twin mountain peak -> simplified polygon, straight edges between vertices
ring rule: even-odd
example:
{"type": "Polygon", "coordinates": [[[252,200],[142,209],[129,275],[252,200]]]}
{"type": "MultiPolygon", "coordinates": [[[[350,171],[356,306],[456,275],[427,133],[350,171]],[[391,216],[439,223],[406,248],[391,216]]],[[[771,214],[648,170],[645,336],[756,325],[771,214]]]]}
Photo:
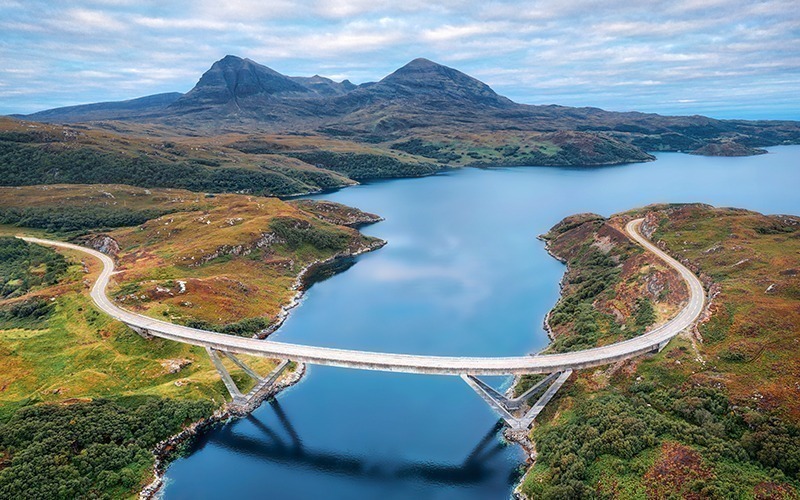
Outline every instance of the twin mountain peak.
{"type": "MultiPolygon", "coordinates": [[[[461,72],[423,58],[415,59],[378,82],[372,82],[357,86],[347,80],[339,82],[317,75],[310,77],[295,77],[287,76],[249,59],[229,55],[216,62],[204,73],[195,87],[176,101],[174,105],[181,108],[205,107],[233,103],[241,104],[240,100],[263,100],[269,97],[283,99],[331,99],[354,93],[357,100],[391,99],[421,97],[448,99],[501,107],[511,105],[511,101],[498,95],[487,85],[461,72]]],[[[350,97],[341,101],[353,101],[350,97]]]]}

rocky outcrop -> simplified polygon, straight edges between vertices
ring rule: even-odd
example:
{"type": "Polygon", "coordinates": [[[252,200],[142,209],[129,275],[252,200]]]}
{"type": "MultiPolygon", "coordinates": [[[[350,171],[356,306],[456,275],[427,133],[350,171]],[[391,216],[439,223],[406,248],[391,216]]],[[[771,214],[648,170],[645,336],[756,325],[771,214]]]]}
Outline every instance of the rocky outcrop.
{"type": "Polygon", "coordinates": [[[120,247],[117,241],[107,234],[97,234],[95,235],[88,236],[79,240],[79,244],[89,247],[108,255],[115,257],[120,252],[120,247]]]}
{"type": "Polygon", "coordinates": [[[383,218],[375,214],[364,212],[359,209],[333,202],[320,200],[300,200],[295,203],[300,209],[310,213],[322,220],[336,225],[340,225],[357,228],[384,220],[383,218]]]}
{"type": "Polygon", "coordinates": [[[185,444],[203,432],[218,424],[228,421],[233,418],[239,418],[247,415],[257,408],[264,401],[274,396],[281,391],[295,384],[301,380],[305,372],[305,364],[298,364],[295,369],[289,375],[285,375],[257,398],[250,400],[246,406],[226,404],[217,410],[209,417],[193,423],[177,434],[157,444],[153,452],[155,459],[153,481],[144,487],[139,494],[140,500],[149,500],[157,497],[164,484],[164,472],[177,451],[185,444]]]}
{"type": "Polygon", "coordinates": [[[173,374],[177,373],[185,367],[191,364],[192,360],[185,358],[177,358],[175,359],[166,359],[159,361],[160,365],[165,368],[165,373],[169,374],[173,374]]]}
{"type": "Polygon", "coordinates": [[[651,211],[646,214],[640,228],[642,234],[650,240],[657,229],[658,229],[659,219],[658,215],[656,213],[651,211]]]}
{"type": "Polygon", "coordinates": [[[213,252],[203,255],[197,259],[191,258],[192,262],[189,265],[193,267],[199,266],[207,263],[215,259],[225,255],[242,256],[248,255],[257,249],[265,250],[276,244],[285,243],[285,240],[274,233],[270,232],[266,232],[261,234],[257,239],[252,242],[247,244],[231,245],[223,245],[216,248],[213,252]]]}

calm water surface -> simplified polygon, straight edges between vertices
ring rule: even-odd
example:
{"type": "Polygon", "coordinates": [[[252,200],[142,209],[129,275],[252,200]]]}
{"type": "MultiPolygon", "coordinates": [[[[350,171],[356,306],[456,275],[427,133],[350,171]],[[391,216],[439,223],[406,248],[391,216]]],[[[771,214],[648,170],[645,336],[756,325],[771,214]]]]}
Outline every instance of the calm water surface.
{"type": "MultiPolygon", "coordinates": [[[[390,181],[359,186],[318,197],[351,205],[384,216],[386,220],[363,230],[390,243],[383,249],[360,257],[352,269],[311,287],[304,300],[274,337],[278,340],[344,348],[441,355],[517,355],[539,350],[547,343],[541,320],[557,299],[562,265],[547,255],[537,237],[567,215],[586,211],[605,215],[656,202],[696,202],[747,208],[767,213],[800,213],[800,146],[772,148],[769,155],[744,158],[712,158],[660,153],[655,163],[585,169],[526,167],[487,170],[463,169],[427,178],[390,181]]],[[[503,444],[495,415],[459,378],[370,372],[311,366],[304,380],[243,420],[230,423],[200,438],[189,456],[170,466],[164,496],[169,499],[232,498],[504,499],[509,497],[525,456],[518,447],[503,444]]],[[[496,378],[498,387],[509,381],[496,378]]]]}

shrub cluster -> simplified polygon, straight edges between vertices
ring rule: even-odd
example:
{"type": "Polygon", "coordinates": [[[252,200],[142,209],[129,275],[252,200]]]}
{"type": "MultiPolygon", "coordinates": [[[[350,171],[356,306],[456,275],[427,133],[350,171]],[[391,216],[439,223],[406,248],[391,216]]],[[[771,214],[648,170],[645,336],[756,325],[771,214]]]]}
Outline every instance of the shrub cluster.
{"type": "Polygon", "coordinates": [[[28,300],[14,303],[6,306],[0,307],[0,329],[23,328],[38,328],[46,318],[50,315],[53,310],[53,303],[40,298],[35,298],[28,300]]]}
{"type": "MultiPolygon", "coordinates": [[[[800,428],[761,413],[737,411],[722,390],[710,387],[668,387],[646,381],[632,385],[627,394],[611,392],[589,399],[576,399],[573,411],[567,421],[555,427],[540,428],[534,435],[539,453],[538,460],[549,469],[545,482],[529,481],[524,484],[525,491],[531,498],[589,498],[602,497],[592,479],[592,466],[602,455],[622,459],[622,467],[641,477],[645,470],[635,470],[635,458],[644,451],[652,449],[667,439],[676,439],[699,450],[704,458],[711,461],[754,465],[777,481],[800,480],[800,428]]],[[[739,498],[748,496],[743,485],[729,476],[719,474],[692,485],[697,496],[704,498],[739,498]]]]}
{"type": "Polygon", "coordinates": [[[11,237],[0,237],[0,300],[20,296],[37,286],[55,284],[66,271],[68,264],[64,257],[51,249],[38,245],[31,244],[19,239],[11,237]]]}
{"type": "Polygon", "coordinates": [[[253,317],[251,318],[246,318],[236,322],[223,325],[215,325],[207,321],[195,319],[191,319],[187,321],[186,325],[192,328],[245,337],[249,337],[269,327],[271,322],[266,318],[262,317],[253,317]]]}
{"type": "Polygon", "coordinates": [[[148,397],[135,399],[99,400],[68,405],[46,404],[27,406],[16,411],[7,422],[0,425],[0,452],[3,462],[0,472],[0,498],[116,498],[133,496],[141,487],[153,465],[152,450],[157,443],[180,431],[185,424],[210,416],[214,406],[208,401],[190,402],[148,397]]]}
{"type": "MultiPolygon", "coordinates": [[[[593,303],[600,294],[613,288],[619,281],[620,269],[612,258],[592,245],[585,245],[581,252],[570,262],[571,269],[581,270],[570,278],[569,285],[576,287],[570,293],[562,298],[552,310],[549,321],[552,326],[572,322],[571,334],[559,336],[552,344],[551,349],[558,352],[594,347],[601,333],[598,326],[604,314],[594,308],[593,303]]],[[[615,327],[614,319],[604,322],[615,327]]]]}
{"type": "Polygon", "coordinates": [[[355,180],[363,180],[387,178],[412,177],[418,177],[432,174],[440,170],[437,166],[430,164],[423,164],[403,162],[397,159],[388,156],[363,153],[339,153],[327,151],[290,152],[286,154],[316,166],[342,173],[355,180]]]}
{"type": "Polygon", "coordinates": [[[305,245],[309,245],[319,250],[327,250],[340,251],[346,249],[349,244],[351,237],[345,232],[338,230],[327,230],[319,228],[304,220],[287,217],[279,217],[274,219],[270,223],[270,227],[271,231],[284,240],[289,248],[296,249],[305,245]]]}
{"type": "Polygon", "coordinates": [[[172,211],[163,209],[155,209],[133,210],[122,207],[114,207],[90,205],[80,206],[63,205],[58,207],[28,207],[20,208],[16,207],[0,208],[0,224],[11,224],[21,227],[35,228],[58,232],[82,231],[94,229],[122,227],[139,225],[151,219],[159,217],[172,211]]]}

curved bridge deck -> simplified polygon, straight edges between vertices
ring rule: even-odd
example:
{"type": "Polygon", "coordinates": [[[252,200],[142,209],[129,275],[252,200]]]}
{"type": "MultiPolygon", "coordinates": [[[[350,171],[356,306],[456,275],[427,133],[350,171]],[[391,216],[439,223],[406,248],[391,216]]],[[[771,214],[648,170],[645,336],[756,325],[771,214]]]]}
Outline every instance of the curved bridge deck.
{"type": "Polygon", "coordinates": [[[640,232],[641,218],[627,223],[626,231],[631,238],[678,271],[687,284],[689,291],[689,301],[679,314],[666,323],[636,338],[605,346],[575,352],[511,357],[458,357],[384,353],[311,346],[239,337],[197,329],[158,320],[120,308],[107,297],[106,289],[114,268],[114,261],[106,255],[94,250],[67,243],[28,237],[22,238],[30,242],[82,251],[101,260],[104,268],[91,291],[91,297],[102,311],[123,322],[141,333],[230,353],[248,354],[314,364],[369,370],[445,375],[498,375],[560,372],[603,365],[639,355],[662,347],[673,337],[696,321],[704,307],[705,295],[701,282],[690,270],[651,243],[640,232]]]}

